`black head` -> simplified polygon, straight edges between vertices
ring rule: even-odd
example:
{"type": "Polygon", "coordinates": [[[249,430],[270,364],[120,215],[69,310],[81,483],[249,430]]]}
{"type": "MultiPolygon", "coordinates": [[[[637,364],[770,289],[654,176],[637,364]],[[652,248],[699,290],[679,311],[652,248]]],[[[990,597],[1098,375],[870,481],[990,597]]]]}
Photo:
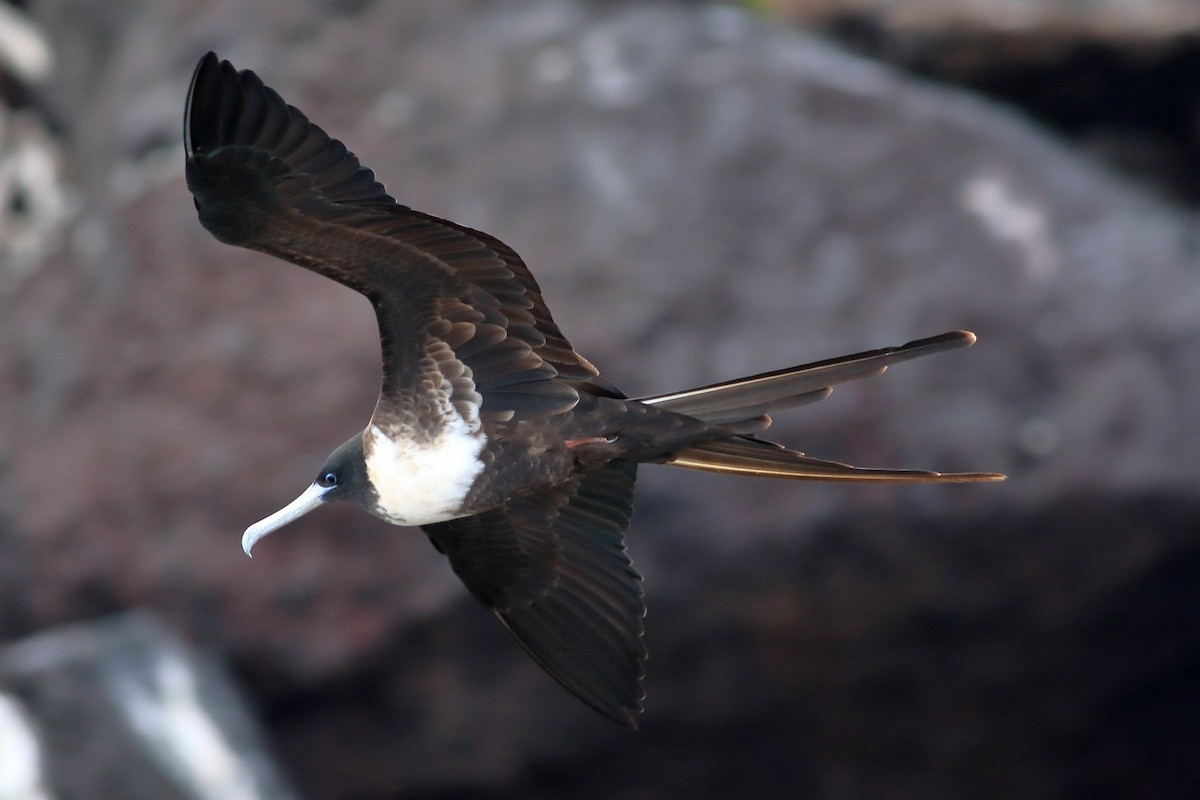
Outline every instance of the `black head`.
{"type": "Polygon", "coordinates": [[[365,496],[372,492],[367,476],[362,435],[360,434],[352,437],[332,452],[318,473],[312,485],[323,489],[322,502],[329,502],[339,500],[350,500],[363,504],[365,496]]]}
{"type": "Polygon", "coordinates": [[[268,534],[292,522],[322,504],[339,500],[351,500],[369,508],[373,506],[374,491],[367,477],[362,435],[358,434],[352,437],[332,452],[319,471],[315,480],[302,494],[289,504],[275,513],[247,528],[242,539],[243,548],[248,555],[259,540],[268,534]]]}

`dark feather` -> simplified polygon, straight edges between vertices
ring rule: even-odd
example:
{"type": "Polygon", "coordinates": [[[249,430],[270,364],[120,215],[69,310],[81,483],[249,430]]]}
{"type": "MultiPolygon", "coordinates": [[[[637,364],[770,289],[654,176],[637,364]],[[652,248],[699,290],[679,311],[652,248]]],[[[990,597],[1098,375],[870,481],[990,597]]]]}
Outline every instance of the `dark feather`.
{"type": "Polygon", "coordinates": [[[368,296],[376,311],[381,335],[385,398],[430,377],[425,357],[447,319],[456,324],[454,354],[475,375],[456,385],[455,402],[484,401],[483,414],[505,419],[525,413],[543,414],[565,411],[576,403],[575,383],[586,384],[586,391],[615,394],[590,363],[576,354],[551,317],[537,284],[517,253],[493,236],[399,205],[345,146],[325,133],[249,71],[240,71],[209,53],[196,68],[185,113],[186,174],[203,224],[221,241],[272,254],[329,277],[368,296]]]}
{"type": "Polygon", "coordinates": [[[492,609],[503,624],[537,663],[582,701],[613,719],[633,727],[635,714],[641,710],[641,683],[646,650],[642,640],[644,608],[640,578],[625,552],[623,540],[631,513],[636,464],[613,462],[587,472],[565,484],[514,499],[506,507],[469,517],[423,527],[472,593],[492,609]]]}
{"type": "Polygon", "coordinates": [[[969,346],[975,342],[975,335],[965,331],[953,331],[895,347],[883,348],[682,391],[638,399],[656,407],[692,416],[710,423],[731,426],[743,433],[769,426],[768,413],[823,399],[840,383],[880,374],[892,365],[926,355],[969,346]]]}

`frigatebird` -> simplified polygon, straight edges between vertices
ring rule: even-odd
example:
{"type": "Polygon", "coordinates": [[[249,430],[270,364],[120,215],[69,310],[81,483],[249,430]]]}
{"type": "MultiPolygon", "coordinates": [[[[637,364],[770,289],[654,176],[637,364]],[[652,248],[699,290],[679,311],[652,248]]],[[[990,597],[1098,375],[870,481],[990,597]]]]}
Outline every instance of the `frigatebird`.
{"type": "Polygon", "coordinates": [[[247,554],[262,537],[326,502],[348,500],[392,524],[421,527],[471,593],[486,605],[537,663],[584,703],[631,727],[642,707],[644,606],[641,581],[624,549],[637,467],[646,462],[708,471],[780,478],[927,483],[996,480],[997,474],[865,469],[811,457],[757,437],[770,423],[769,412],[820,399],[836,384],[881,373],[890,365],[925,355],[970,346],[976,338],[966,330],[678,392],[634,399],[625,396],[572,347],[555,322],[530,271],[516,252],[494,236],[400,205],[341,142],[329,136],[250,71],[241,71],[209,52],[195,69],[185,109],[186,178],[202,224],[220,241],[278,256],[365,294],[377,316],[383,360],[382,391],[368,425],[335,450],[297,500],[247,529],[241,542],[247,554]]]}

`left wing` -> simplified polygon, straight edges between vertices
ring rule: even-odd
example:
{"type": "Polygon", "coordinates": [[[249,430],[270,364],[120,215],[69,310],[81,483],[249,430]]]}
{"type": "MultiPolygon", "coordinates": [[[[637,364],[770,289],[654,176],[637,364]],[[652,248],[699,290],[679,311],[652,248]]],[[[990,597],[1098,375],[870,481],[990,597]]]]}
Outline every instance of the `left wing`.
{"type": "Polygon", "coordinates": [[[197,65],[186,105],[184,130],[187,180],[203,225],[223,242],[265,252],[305,267],[365,294],[377,314],[383,353],[383,400],[427,379],[452,384],[454,402],[482,406],[482,413],[502,420],[521,412],[552,413],[569,409],[578,401],[577,389],[612,394],[593,366],[576,353],[556,325],[529,270],[513,250],[493,236],[400,205],[342,143],[329,136],[250,71],[239,71],[210,52],[197,65]]]}

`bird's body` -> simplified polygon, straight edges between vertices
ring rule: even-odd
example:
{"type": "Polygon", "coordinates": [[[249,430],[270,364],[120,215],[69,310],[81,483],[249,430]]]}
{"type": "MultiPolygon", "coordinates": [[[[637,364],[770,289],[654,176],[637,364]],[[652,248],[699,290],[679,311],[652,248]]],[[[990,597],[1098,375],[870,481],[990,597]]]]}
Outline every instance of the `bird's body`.
{"type": "Polygon", "coordinates": [[[893,363],[972,344],[973,334],[957,331],[903,345],[655,397],[628,399],[572,348],[555,323],[531,274],[514,250],[492,236],[399,205],[352,155],[248,71],[239,72],[209,53],[196,68],[185,112],[186,175],[202,222],[219,240],[284,258],[359,291],[372,303],[380,326],[384,385],[369,424],[334,451],[312,485],[288,506],[247,529],[242,543],[247,551],[263,536],[325,502],[343,498],[394,524],[421,526],[472,593],[490,607],[531,656],[563,685],[595,709],[629,725],[640,708],[643,648],[641,581],[624,550],[637,464],[650,462],[728,473],[794,478],[928,482],[991,480],[999,475],[863,469],[812,458],[755,437],[771,423],[767,412],[823,398],[834,384],[880,373],[893,363]]]}

